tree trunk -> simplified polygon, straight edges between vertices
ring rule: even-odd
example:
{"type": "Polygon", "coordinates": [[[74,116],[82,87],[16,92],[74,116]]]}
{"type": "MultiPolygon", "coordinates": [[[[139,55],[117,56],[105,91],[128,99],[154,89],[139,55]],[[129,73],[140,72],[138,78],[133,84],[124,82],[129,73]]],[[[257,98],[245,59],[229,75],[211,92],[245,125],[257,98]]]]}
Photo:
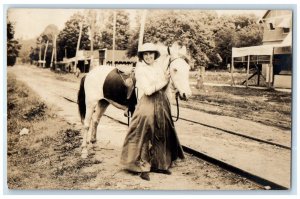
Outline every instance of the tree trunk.
{"type": "Polygon", "coordinates": [[[44,53],[43,66],[43,68],[45,68],[46,60],[47,50],[49,42],[49,40],[47,40],[47,41],[44,53]]]}
{"type": "Polygon", "coordinates": [[[76,73],[76,71],[78,60],[78,53],[80,45],[81,38],[82,34],[82,30],[83,24],[81,21],[79,25],[80,27],[79,32],[79,36],[78,38],[76,50],[75,57],[75,61],[74,68],[71,68],[71,71],[75,73],[76,73]]]}
{"type": "Polygon", "coordinates": [[[205,68],[206,67],[202,66],[198,69],[197,80],[196,88],[198,89],[202,89],[204,86],[205,72],[205,68]]]}

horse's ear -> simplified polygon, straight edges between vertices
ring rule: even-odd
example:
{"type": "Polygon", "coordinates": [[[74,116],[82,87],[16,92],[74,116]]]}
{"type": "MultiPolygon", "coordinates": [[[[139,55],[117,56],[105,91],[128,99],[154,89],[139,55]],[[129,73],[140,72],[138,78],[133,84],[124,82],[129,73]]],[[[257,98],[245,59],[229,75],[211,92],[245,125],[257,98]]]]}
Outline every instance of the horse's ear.
{"type": "Polygon", "coordinates": [[[171,57],[172,56],[178,56],[179,52],[179,46],[177,42],[174,42],[169,49],[171,57]]]}
{"type": "Polygon", "coordinates": [[[180,47],[180,45],[176,42],[174,42],[171,47],[170,50],[172,55],[175,56],[187,56],[187,50],[185,46],[180,47]]]}
{"type": "Polygon", "coordinates": [[[179,49],[179,46],[177,41],[175,42],[171,45],[172,48],[179,49]]]}

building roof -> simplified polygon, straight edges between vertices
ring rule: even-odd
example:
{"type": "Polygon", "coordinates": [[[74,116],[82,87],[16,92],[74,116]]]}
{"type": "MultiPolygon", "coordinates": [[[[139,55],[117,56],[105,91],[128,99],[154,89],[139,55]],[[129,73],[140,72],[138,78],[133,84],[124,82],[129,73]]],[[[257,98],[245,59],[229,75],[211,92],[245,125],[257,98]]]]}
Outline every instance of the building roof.
{"type": "Polygon", "coordinates": [[[274,48],[283,47],[287,47],[291,46],[291,43],[288,43],[288,41],[277,44],[265,45],[255,46],[254,46],[238,48],[232,48],[232,57],[241,57],[251,55],[271,55],[273,54],[273,50],[274,48]]]}
{"type": "MultiPolygon", "coordinates": [[[[281,41],[281,43],[273,44],[266,44],[258,46],[254,46],[238,48],[232,48],[232,57],[241,57],[251,55],[270,55],[274,54],[273,50],[274,48],[287,47],[291,47],[292,45],[292,31],[290,31],[281,41]]],[[[280,22],[276,27],[285,28],[287,28],[291,27],[291,20],[292,20],[291,16],[285,15],[281,16],[279,16],[281,21],[280,22]]],[[[259,21],[261,23],[262,23],[272,10],[267,10],[259,21]]]]}
{"type": "Polygon", "coordinates": [[[257,23],[263,23],[264,20],[267,16],[271,10],[266,10],[262,17],[258,19],[257,23]]]}
{"type": "MultiPolygon", "coordinates": [[[[283,25],[279,26],[276,27],[289,27],[292,17],[292,12],[288,10],[284,10],[287,12],[291,12],[289,13],[280,13],[276,15],[271,17],[272,18],[273,18],[272,22],[273,20],[274,22],[274,18],[278,18],[285,19],[280,23],[283,25]]],[[[268,17],[271,11],[278,11],[276,10],[267,10],[263,15],[258,21],[258,23],[263,23],[268,17]]]]}
{"type": "Polygon", "coordinates": [[[266,18],[269,13],[271,10],[267,10],[262,17],[262,19],[266,18]]]}
{"type": "Polygon", "coordinates": [[[92,53],[90,50],[79,50],[77,53],[78,60],[83,60],[91,58],[92,54],[94,59],[98,59],[99,58],[99,54],[98,50],[94,50],[92,53]]]}

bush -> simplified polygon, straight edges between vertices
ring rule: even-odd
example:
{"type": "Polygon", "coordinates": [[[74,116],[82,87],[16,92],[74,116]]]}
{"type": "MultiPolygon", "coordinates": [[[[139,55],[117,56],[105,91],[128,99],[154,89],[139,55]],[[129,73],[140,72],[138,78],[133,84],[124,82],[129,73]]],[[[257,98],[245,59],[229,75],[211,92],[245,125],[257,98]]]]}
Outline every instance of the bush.
{"type": "Polygon", "coordinates": [[[16,61],[16,56],[7,56],[7,66],[11,66],[15,65],[16,61]]]}

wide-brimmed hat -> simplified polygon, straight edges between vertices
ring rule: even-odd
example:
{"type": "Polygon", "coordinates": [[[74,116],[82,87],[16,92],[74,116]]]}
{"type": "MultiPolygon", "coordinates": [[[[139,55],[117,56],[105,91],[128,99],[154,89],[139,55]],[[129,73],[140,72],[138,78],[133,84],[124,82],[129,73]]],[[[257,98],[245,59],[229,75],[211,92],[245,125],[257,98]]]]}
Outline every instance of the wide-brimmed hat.
{"type": "Polygon", "coordinates": [[[160,53],[157,48],[153,43],[145,43],[145,45],[144,43],[138,51],[137,55],[140,60],[144,59],[143,58],[143,53],[146,52],[154,52],[155,54],[154,60],[155,58],[155,60],[160,57],[160,53]]]}

